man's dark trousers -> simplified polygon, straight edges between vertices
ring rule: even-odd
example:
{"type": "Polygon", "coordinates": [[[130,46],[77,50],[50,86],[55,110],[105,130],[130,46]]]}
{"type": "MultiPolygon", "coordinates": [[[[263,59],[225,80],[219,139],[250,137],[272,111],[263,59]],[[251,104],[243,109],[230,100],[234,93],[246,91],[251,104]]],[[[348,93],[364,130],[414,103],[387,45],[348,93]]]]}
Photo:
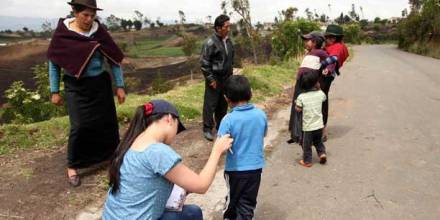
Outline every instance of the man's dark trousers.
{"type": "Polygon", "coordinates": [[[203,112],[203,132],[211,132],[215,125],[217,130],[218,130],[221,121],[226,114],[227,113],[228,105],[226,101],[224,96],[224,92],[223,83],[217,81],[217,88],[215,89],[211,87],[206,80],[205,87],[204,101],[203,112]],[[214,120],[215,117],[215,122],[214,120]]]}
{"type": "Polygon", "coordinates": [[[257,198],[261,180],[262,168],[257,170],[243,171],[225,171],[225,178],[228,188],[228,194],[223,215],[224,219],[233,220],[252,220],[254,216],[254,211],[256,207],[257,203],[257,198]]]}

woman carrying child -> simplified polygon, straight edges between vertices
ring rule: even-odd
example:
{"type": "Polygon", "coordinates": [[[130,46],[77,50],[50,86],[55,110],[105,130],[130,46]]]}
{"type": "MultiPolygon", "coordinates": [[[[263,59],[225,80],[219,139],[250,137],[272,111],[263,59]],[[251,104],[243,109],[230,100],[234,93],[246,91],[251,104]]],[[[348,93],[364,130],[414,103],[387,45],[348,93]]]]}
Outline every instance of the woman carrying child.
{"type": "Polygon", "coordinates": [[[302,143],[302,113],[295,110],[295,101],[302,91],[302,76],[311,70],[320,70],[322,66],[321,62],[325,61],[328,56],[327,52],[321,49],[323,45],[325,39],[323,33],[316,31],[310,33],[302,36],[302,38],[304,41],[304,45],[307,52],[301,64],[297,74],[294,94],[292,103],[291,114],[289,122],[289,130],[291,135],[291,139],[286,142],[290,143],[302,143]]]}

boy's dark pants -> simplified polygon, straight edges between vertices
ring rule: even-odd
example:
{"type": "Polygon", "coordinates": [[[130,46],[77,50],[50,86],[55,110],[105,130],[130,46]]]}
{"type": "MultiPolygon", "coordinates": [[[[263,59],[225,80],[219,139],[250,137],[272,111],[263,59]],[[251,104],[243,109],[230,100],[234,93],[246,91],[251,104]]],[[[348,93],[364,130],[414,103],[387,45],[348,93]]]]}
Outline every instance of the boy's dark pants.
{"type": "Polygon", "coordinates": [[[218,131],[218,129],[221,121],[226,114],[227,113],[228,105],[224,97],[223,83],[217,82],[217,89],[212,88],[206,81],[205,86],[204,102],[203,109],[203,132],[211,132],[215,125],[218,131]],[[213,115],[215,115],[215,120],[214,122],[213,115]]]}
{"type": "Polygon", "coordinates": [[[314,145],[319,156],[325,153],[326,153],[324,143],[323,145],[322,138],[322,129],[318,129],[320,130],[310,131],[304,131],[303,134],[303,146],[302,144],[303,152],[303,159],[305,163],[311,163],[312,161],[312,145],[314,145]]]}
{"type": "Polygon", "coordinates": [[[226,198],[226,201],[223,218],[231,220],[251,220],[254,215],[254,210],[256,207],[257,201],[257,197],[259,189],[261,178],[262,168],[257,170],[245,171],[225,171],[225,178],[228,188],[228,194],[226,198]]]}

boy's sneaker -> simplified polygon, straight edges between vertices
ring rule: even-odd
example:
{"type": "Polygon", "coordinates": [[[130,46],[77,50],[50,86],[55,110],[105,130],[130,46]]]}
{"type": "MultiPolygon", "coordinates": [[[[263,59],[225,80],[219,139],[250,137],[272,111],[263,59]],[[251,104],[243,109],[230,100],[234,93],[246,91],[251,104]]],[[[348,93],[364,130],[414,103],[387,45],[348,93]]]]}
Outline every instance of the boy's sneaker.
{"type": "Polygon", "coordinates": [[[300,165],[308,168],[312,167],[313,164],[311,163],[304,162],[304,160],[300,160],[299,162],[298,160],[298,164],[300,164],[300,165]]]}
{"type": "Polygon", "coordinates": [[[327,160],[326,154],[322,154],[319,156],[320,160],[320,164],[326,164],[327,160]]]}

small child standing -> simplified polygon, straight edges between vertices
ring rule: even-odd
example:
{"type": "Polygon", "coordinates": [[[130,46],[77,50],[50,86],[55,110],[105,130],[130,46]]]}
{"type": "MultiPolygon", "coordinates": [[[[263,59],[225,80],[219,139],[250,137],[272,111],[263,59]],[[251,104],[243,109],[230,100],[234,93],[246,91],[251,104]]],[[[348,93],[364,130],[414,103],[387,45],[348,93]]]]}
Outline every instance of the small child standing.
{"type": "Polygon", "coordinates": [[[246,77],[238,75],[233,75],[225,82],[225,97],[232,111],[225,116],[221,122],[218,133],[219,137],[229,134],[234,140],[231,150],[227,155],[225,165],[225,178],[228,190],[223,216],[224,219],[236,219],[251,220],[254,215],[261,178],[262,169],[265,163],[264,158],[264,140],[267,130],[267,118],[265,113],[249,102],[252,96],[250,84],[246,77]]]}
{"type": "Polygon", "coordinates": [[[306,167],[312,167],[312,150],[311,146],[314,145],[318,154],[321,164],[325,164],[327,160],[325,147],[322,141],[322,134],[324,126],[322,111],[322,104],[326,99],[326,95],[320,89],[319,79],[321,73],[318,71],[310,71],[303,75],[302,84],[303,93],[298,96],[295,107],[297,112],[303,112],[303,121],[302,125],[303,131],[302,145],[303,151],[303,159],[299,161],[299,164],[306,167]]]}

